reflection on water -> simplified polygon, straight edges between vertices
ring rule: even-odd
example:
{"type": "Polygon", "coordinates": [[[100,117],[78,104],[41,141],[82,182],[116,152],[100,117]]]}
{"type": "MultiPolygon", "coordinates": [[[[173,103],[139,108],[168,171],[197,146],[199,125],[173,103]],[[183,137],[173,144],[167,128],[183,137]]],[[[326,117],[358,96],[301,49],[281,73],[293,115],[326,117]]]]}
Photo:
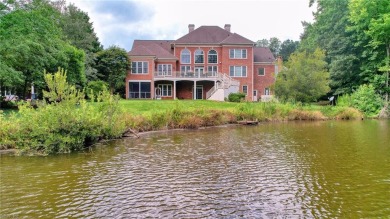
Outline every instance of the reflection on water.
{"type": "Polygon", "coordinates": [[[126,139],[116,141],[94,148],[92,152],[48,157],[12,157],[1,155],[0,184],[1,188],[0,211],[0,218],[127,218],[131,217],[196,218],[247,217],[251,218],[298,217],[340,217],[344,218],[385,217],[390,215],[390,122],[373,120],[345,122],[337,121],[302,123],[290,123],[264,124],[254,127],[232,127],[214,128],[191,131],[174,131],[144,135],[141,139],[126,139]]]}

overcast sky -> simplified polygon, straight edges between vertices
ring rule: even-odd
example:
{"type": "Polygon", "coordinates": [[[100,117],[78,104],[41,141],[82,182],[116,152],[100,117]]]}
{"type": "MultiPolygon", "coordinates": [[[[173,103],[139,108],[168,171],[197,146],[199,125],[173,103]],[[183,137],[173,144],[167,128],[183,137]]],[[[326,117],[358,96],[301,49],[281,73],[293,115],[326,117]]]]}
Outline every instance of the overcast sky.
{"type": "Polygon", "coordinates": [[[313,18],[312,14],[314,7],[309,8],[309,0],[232,0],[228,1],[216,0],[142,0],[67,0],[68,3],[73,3],[82,10],[88,13],[101,43],[106,48],[112,45],[117,45],[129,51],[135,39],[145,39],[158,40],[162,39],[173,40],[179,38],[188,32],[188,24],[195,24],[195,28],[204,25],[216,25],[223,28],[225,24],[231,24],[231,31],[239,34],[253,41],[266,38],[277,37],[282,41],[288,39],[299,40],[299,36],[303,31],[301,21],[305,21],[312,22],[313,18]]]}

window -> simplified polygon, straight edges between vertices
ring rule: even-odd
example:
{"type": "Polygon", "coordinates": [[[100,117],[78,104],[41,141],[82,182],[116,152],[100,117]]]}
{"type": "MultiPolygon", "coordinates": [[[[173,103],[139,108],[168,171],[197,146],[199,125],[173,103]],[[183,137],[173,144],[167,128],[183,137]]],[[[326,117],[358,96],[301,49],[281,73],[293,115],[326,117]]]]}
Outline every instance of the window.
{"type": "Polygon", "coordinates": [[[208,73],[213,73],[214,74],[218,72],[218,66],[208,66],[208,70],[207,68],[208,73]]]}
{"type": "Polygon", "coordinates": [[[132,62],[132,73],[135,74],[147,74],[148,72],[148,62],[132,62]]]}
{"type": "Polygon", "coordinates": [[[185,49],[181,51],[181,63],[188,64],[192,63],[191,62],[191,55],[189,50],[187,49],[185,49]]]}
{"type": "Polygon", "coordinates": [[[247,85],[243,85],[243,94],[244,92],[247,96],[248,92],[248,86],[247,85]]]}
{"type": "Polygon", "coordinates": [[[258,71],[258,75],[260,76],[264,76],[265,74],[265,68],[259,68],[258,71]]]}
{"type": "Polygon", "coordinates": [[[264,94],[266,95],[270,95],[270,89],[269,88],[265,88],[264,92],[265,90],[264,94]]]}
{"type": "Polygon", "coordinates": [[[161,96],[166,97],[171,97],[172,95],[172,85],[170,84],[159,84],[158,86],[161,90],[161,96]]]}
{"type": "Polygon", "coordinates": [[[230,66],[230,76],[233,77],[245,77],[247,76],[246,71],[246,66],[230,66]]]}
{"type": "Polygon", "coordinates": [[[158,64],[158,75],[172,75],[172,65],[170,64],[158,64]]]}
{"type": "Polygon", "coordinates": [[[202,50],[198,49],[197,49],[194,54],[195,54],[195,63],[204,63],[204,52],[202,50]]]}
{"type": "Polygon", "coordinates": [[[151,98],[151,94],[150,89],[151,87],[150,82],[129,82],[129,97],[132,98],[143,98],[141,99],[147,98],[151,98]]]}
{"type": "Polygon", "coordinates": [[[233,59],[246,59],[247,57],[247,50],[245,49],[230,49],[229,54],[230,54],[230,58],[233,59]]]}
{"type": "Polygon", "coordinates": [[[181,72],[184,73],[192,71],[191,70],[191,66],[183,65],[181,67],[181,72]]]}
{"type": "Polygon", "coordinates": [[[215,64],[219,63],[218,62],[217,52],[214,50],[210,50],[208,54],[208,63],[215,64]]]}

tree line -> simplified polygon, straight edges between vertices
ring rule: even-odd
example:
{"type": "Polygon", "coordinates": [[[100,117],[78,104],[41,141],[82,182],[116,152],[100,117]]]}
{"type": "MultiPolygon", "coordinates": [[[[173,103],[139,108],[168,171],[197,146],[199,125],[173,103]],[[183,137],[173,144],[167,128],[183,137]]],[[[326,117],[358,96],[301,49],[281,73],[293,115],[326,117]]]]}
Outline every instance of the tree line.
{"type": "Polygon", "coordinates": [[[41,91],[47,88],[44,81],[44,71],[51,72],[56,72],[59,67],[67,70],[68,83],[75,85],[79,90],[89,86],[90,88],[106,86],[113,92],[123,92],[125,75],[130,66],[127,53],[124,49],[114,46],[104,49],[95,33],[92,23],[87,13],[81,10],[72,4],[67,5],[64,0],[55,1],[41,0],[0,0],[0,91],[2,95],[6,91],[19,95],[22,99],[29,98],[32,83],[41,98],[41,91]]]}
{"type": "MultiPolygon", "coordinates": [[[[303,102],[314,101],[325,96],[345,96],[363,92],[356,92],[360,89],[372,89],[375,95],[382,97],[383,103],[387,108],[389,99],[390,43],[390,1],[386,0],[311,0],[308,2],[310,7],[316,6],[313,23],[302,22],[304,29],[299,42],[290,41],[281,43],[279,39],[274,37],[269,40],[264,39],[257,42],[258,46],[269,46],[274,55],[281,55],[287,63],[277,78],[275,86],[275,91],[278,96],[303,102]]],[[[367,99],[378,100],[375,96],[367,99]]]]}

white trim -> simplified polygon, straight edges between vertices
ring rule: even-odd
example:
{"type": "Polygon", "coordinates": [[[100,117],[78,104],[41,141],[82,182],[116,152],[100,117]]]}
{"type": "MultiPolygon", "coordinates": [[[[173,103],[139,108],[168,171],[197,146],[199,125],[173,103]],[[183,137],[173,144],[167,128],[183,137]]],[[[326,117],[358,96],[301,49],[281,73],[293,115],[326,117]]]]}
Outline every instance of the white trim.
{"type": "Polygon", "coordinates": [[[179,58],[180,65],[181,64],[191,64],[192,59],[191,58],[192,58],[191,55],[191,51],[186,47],[184,48],[180,51],[179,58]],[[190,57],[189,63],[183,63],[182,60],[182,52],[185,50],[189,51],[189,55],[190,57]]]}
{"type": "Polygon", "coordinates": [[[248,59],[248,50],[246,49],[242,49],[230,48],[229,50],[229,59],[242,59],[240,60],[247,59],[248,59]],[[241,58],[237,58],[235,57],[236,55],[235,51],[237,50],[241,50],[241,58]],[[244,58],[242,58],[242,53],[243,55],[242,51],[245,50],[246,57],[244,58]],[[233,58],[230,56],[231,54],[231,50],[234,50],[234,53],[233,58]]]}
{"type": "Polygon", "coordinates": [[[131,64],[131,74],[138,75],[148,75],[151,69],[149,67],[149,63],[150,65],[149,61],[144,61],[138,60],[140,61],[132,61],[131,64]],[[133,70],[133,63],[137,63],[136,66],[137,72],[138,70],[138,63],[142,63],[142,73],[137,73],[139,72],[134,73],[133,70]],[[147,63],[147,72],[145,73],[143,72],[144,68],[144,63],[147,63]]]}
{"type": "Polygon", "coordinates": [[[248,67],[245,65],[230,65],[229,68],[229,76],[231,77],[244,78],[248,77],[248,67]],[[245,76],[236,76],[235,67],[241,67],[241,75],[242,75],[242,69],[244,66],[246,71],[245,73],[246,75],[245,76]],[[230,71],[231,67],[234,67],[234,76],[230,75],[230,71]]]}
{"type": "Polygon", "coordinates": [[[242,88],[243,93],[245,93],[246,95],[247,96],[248,96],[249,90],[249,86],[247,85],[243,85],[242,88]],[[246,93],[244,91],[244,87],[246,87],[246,93]]]}
{"type": "Polygon", "coordinates": [[[199,48],[195,50],[194,53],[194,64],[197,65],[195,64],[205,64],[205,52],[201,49],[199,48]],[[198,63],[196,61],[196,55],[197,57],[196,53],[197,51],[201,51],[203,56],[203,62],[201,63],[200,62],[198,63]]]}
{"type": "Polygon", "coordinates": [[[163,97],[172,97],[172,93],[173,93],[172,90],[172,86],[173,88],[172,84],[157,84],[157,87],[161,89],[161,95],[159,96],[163,97]],[[165,96],[163,94],[164,89],[163,88],[165,85],[167,88],[167,95],[165,96]],[[169,92],[168,92],[170,89],[170,93],[171,95],[168,95],[169,92]],[[168,88],[169,86],[170,88],[169,90],[168,88]]]}
{"type": "Polygon", "coordinates": [[[218,64],[218,54],[217,50],[216,50],[213,48],[211,48],[207,53],[207,64],[218,64]],[[216,63],[210,63],[209,60],[209,54],[211,50],[212,52],[212,50],[216,52],[216,54],[215,54],[217,58],[216,63]]]}
{"type": "Polygon", "coordinates": [[[263,67],[257,68],[258,72],[257,70],[257,76],[262,76],[260,77],[266,76],[266,69],[263,67]],[[259,71],[261,68],[264,69],[264,74],[262,75],[259,74],[259,71]]]}

